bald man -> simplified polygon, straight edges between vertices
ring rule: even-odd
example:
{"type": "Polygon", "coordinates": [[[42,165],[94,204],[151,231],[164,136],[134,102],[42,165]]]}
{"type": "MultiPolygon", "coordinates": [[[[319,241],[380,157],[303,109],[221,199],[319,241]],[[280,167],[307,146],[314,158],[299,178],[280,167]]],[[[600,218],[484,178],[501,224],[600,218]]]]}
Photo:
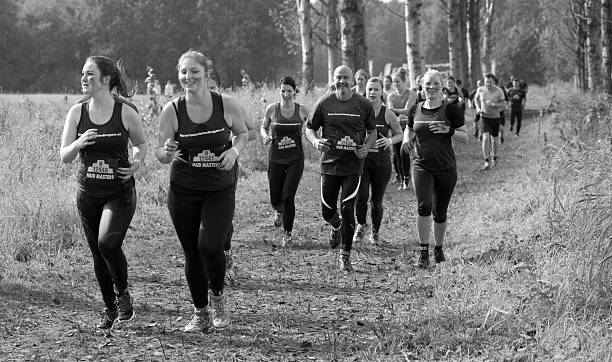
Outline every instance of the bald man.
{"type": "Polygon", "coordinates": [[[322,216],[332,227],[329,243],[332,250],[343,244],[340,254],[340,269],[346,271],[353,270],[350,260],[350,255],[355,228],[354,205],[366,156],[376,140],[375,114],[371,102],[359,94],[352,92],[353,80],[353,72],[347,65],[341,65],[334,70],[334,91],[325,95],[318,100],[307,122],[306,137],[321,154],[321,188],[322,216]],[[341,197],[341,217],[338,213],[337,206],[339,192],[341,197]],[[321,128],[321,138],[316,132],[321,128]]]}

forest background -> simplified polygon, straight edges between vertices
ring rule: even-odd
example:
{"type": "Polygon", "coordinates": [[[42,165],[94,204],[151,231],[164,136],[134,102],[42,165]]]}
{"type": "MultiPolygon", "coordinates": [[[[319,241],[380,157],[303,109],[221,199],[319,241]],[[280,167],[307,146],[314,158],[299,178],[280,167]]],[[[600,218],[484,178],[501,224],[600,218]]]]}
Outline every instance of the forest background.
{"type": "MultiPolygon", "coordinates": [[[[202,50],[211,57],[226,87],[240,84],[240,69],[244,69],[255,83],[271,83],[285,75],[300,76],[301,66],[299,35],[300,30],[297,11],[287,11],[288,6],[295,9],[296,1],[254,0],[179,0],[162,1],[146,0],[0,0],[0,91],[5,92],[78,92],[78,79],[84,59],[91,54],[102,54],[123,59],[130,75],[143,91],[147,65],[154,67],[163,86],[167,80],[176,81],[176,61],[181,53],[191,48],[202,50]]],[[[497,1],[491,27],[491,62],[496,73],[503,79],[515,75],[533,84],[543,84],[551,80],[572,80],[576,70],[572,33],[575,22],[572,16],[571,1],[533,0],[497,1]]],[[[367,59],[372,61],[374,74],[382,73],[387,62],[396,67],[406,63],[406,34],[404,20],[405,1],[364,0],[362,4],[367,59]]],[[[449,57],[447,2],[439,0],[420,1],[420,37],[423,57],[426,64],[448,63],[449,57]]],[[[311,20],[313,27],[313,75],[315,84],[324,84],[327,80],[327,62],[321,32],[325,2],[311,1],[311,20]]],[[[478,18],[482,22],[486,21],[485,11],[490,2],[483,0],[478,18]]]]}

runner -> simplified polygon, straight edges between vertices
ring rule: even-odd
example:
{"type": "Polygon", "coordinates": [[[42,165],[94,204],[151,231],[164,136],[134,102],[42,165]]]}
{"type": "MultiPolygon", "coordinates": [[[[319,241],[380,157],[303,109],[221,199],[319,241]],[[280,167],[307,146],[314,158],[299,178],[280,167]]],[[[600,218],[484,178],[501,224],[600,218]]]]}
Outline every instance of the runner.
{"type": "Polygon", "coordinates": [[[525,106],[526,100],[526,96],[524,92],[520,87],[520,83],[518,79],[514,79],[512,88],[508,92],[508,97],[510,100],[511,107],[510,114],[510,132],[512,132],[516,120],[516,131],[515,135],[519,137],[521,126],[523,110],[525,106]]]}
{"type": "Polygon", "coordinates": [[[366,158],[356,202],[356,215],[358,223],[354,235],[353,242],[361,242],[367,230],[367,216],[368,202],[371,188],[371,214],[372,228],[369,242],[375,244],[380,241],[379,234],[383,213],[383,197],[390,178],[392,169],[390,157],[390,145],[402,142],[402,132],[397,118],[394,113],[383,105],[380,97],[383,86],[379,78],[374,77],[369,79],[366,85],[366,93],[374,109],[377,134],[377,139],[366,158]]]}
{"type": "MultiPolygon", "coordinates": [[[[408,89],[408,80],[406,76],[406,70],[400,67],[392,76],[393,82],[398,91],[396,94],[390,95],[387,104],[387,108],[394,112],[398,116],[400,125],[403,132],[407,123],[407,114],[410,107],[416,103],[416,94],[408,89]]],[[[399,183],[398,190],[406,190],[410,182],[410,154],[402,151],[400,142],[393,145],[393,162],[396,174],[395,181],[399,183]]]]}
{"type": "Polygon", "coordinates": [[[485,75],[483,87],[478,88],[474,98],[475,102],[476,111],[480,116],[482,143],[482,150],[485,161],[482,169],[486,170],[496,165],[498,153],[501,119],[500,112],[506,108],[506,103],[503,91],[495,85],[494,75],[490,73],[485,75]]]}
{"type": "MultiPolygon", "coordinates": [[[[471,108],[476,108],[475,103],[475,96],[478,89],[479,88],[483,86],[483,84],[482,80],[478,79],[476,88],[469,94],[469,99],[471,104],[471,108]]],[[[479,137],[479,126],[480,114],[477,112],[475,112],[474,119],[473,127],[474,129],[474,137],[477,138],[479,137]]]]}
{"type": "Polygon", "coordinates": [[[340,266],[342,270],[351,271],[350,255],[355,227],[354,210],[355,197],[359,188],[360,176],[363,170],[364,160],[376,140],[376,130],[373,107],[367,99],[351,91],[352,81],[352,70],[343,64],[334,70],[335,91],[325,95],[318,100],[307,122],[306,137],[321,153],[321,182],[322,216],[332,227],[330,246],[333,249],[343,243],[340,266]],[[341,189],[341,218],[338,214],[337,209],[338,193],[341,189]],[[318,128],[322,128],[322,138],[317,137],[318,128]]]}
{"type": "Polygon", "coordinates": [[[383,93],[384,97],[388,98],[389,95],[397,92],[397,90],[393,84],[393,83],[392,79],[390,75],[386,75],[384,78],[383,85],[384,85],[383,89],[383,93]]]}
{"type": "Polygon", "coordinates": [[[410,108],[408,126],[404,133],[403,148],[409,148],[414,145],[416,155],[414,159],[413,170],[413,180],[418,207],[416,221],[417,231],[420,244],[420,254],[417,266],[426,269],[429,265],[429,245],[432,214],[435,246],[434,251],[434,257],[437,264],[446,261],[442,247],[444,242],[447,225],[447,210],[457,179],[457,172],[452,140],[467,142],[468,138],[463,115],[456,105],[449,103],[443,99],[442,88],[442,75],[436,70],[428,70],[423,77],[423,82],[426,100],[410,108]]]}
{"type": "Polygon", "coordinates": [[[95,273],[105,305],[97,328],[110,329],[116,321],[128,321],[134,317],[133,300],[129,293],[127,260],[122,250],[122,244],[136,208],[136,196],[134,174],[143,161],[147,150],[146,138],[141,119],[133,105],[121,97],[129,97],[123,66],[104,56],[90,56],[82,68],[81,88],[86,97],[83,101],[71,107],[66,118],[62,136],[60,156],[63,163],[72,162],[78,155],[80,160],[78,176],[77,207],[88,244],[93,256],[95,273]],[[128,141],[132,144],[133,157],[129,158],[128,141]]]}
{"type": "Polygon", "coordinates": [[[236,100],[210,91],[208,81],[211,66],[209,60],[200,52],[189,50],[180,57],[177,65],[179,81],[186,94],[165,104],[160,117],[160,125],[156,158],[163,163],[172,163],[170,175],[170,186],[168,196],[168,207],[170,215],[185,255],[185,272],[194,306],[194,314],[183,330],[187,332],[209,331],[210,327],[223,328],[230,324],[230,319],[225,310],[223,292],[226,263],[224,248],[230,231],[235,205],[235,179],[237,175],[235,163],[240,152],[246,145],[248,136],[244,118],[246,113],[236,100]],[[231,131],[234,135],[231,142],[227,142],[231,131]],[[209,308],[209,281],[211,291],[209,308]]]}
{"type": "Polygon", "coordinates": [[[280,88],[281,102],[268,105],[266,109],[260,132],[265,145],[270,144],[268,163],[268,174],[270,198],[272,206],[276,212],[273,223],[275,227],[283,226],[283,232],[281,243],[283,247],[292,242],[292,233],[295,215],[295,195],[303,173],[304,165],[304,155],[302,143],[302,128],[309,113],[306,107],[295,102],[295,97],[298,92],[294,78],[284,76],[279,83],[280,88]]]}
{"type": "Polygon", "coordinates": [[[459,88],[462,101],[460,109],[465,114],[465,110],[468,103],[469,95],[467,89],[463,87],[463,82],[459,79],[457,79],[455,83],[456,83],[456,87],[459,88]]]}
{"type": "Polygon", "coordinates": [[[366,87],[366,82],[369,77],[368,73],[363,69],[358,69],[354,76],[355,80],[355,84],[352,88],[353,91],[365,97],[366,96],[366,92],[365,85],[366,87]]]}

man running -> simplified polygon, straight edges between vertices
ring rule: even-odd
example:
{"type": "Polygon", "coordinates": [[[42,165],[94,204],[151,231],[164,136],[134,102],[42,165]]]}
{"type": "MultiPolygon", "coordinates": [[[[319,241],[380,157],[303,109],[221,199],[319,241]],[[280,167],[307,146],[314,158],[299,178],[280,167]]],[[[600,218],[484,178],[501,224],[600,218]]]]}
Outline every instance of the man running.
{"type": "Polygon", "coordinates": [[[523,110],[526,102],[526,96],[525,92],[521,88],[519,79],[514,79],[512,83],[512,88],[508,92],[508,97],[510,101],[511,108],[510,113],[510,131],[512,133],[514,124],[516,120],[516,131],[515,135],[519,137],[521,126],[523,110]]]}
{"type": "Polygon", "coordinates": [[[358,94],[352,92],[353,74],[351,69],[344,64],[334,70],[334,92],[326,94],[318,100],[307,122],[306,137],[321,154],[321,186],[322,216],[332,227],[330,246],[333,250],[342,243],[340,270],[351,271],[350,254],[355,227],[354,205],[359,186],[365,158],[376,140],[376,129],[374,109],[370,101],[358,94]],[[337,200],[341,189],[341,218],[337,211],[337,200]],[[317,132],[322,127],[322,137],[318,137],[317,132]]]}
{"type": "Polygon", "coordinates": [[[506,107],[506,103],[503,90],[495,85],[495,78],[493,74],[487,73],[484,80],[485,85],[477,90],[474,98],[474,102],[477,114],[480,115],[482,142],[482,149],[485,162],[482,168],[484,170],[490,169],[497,163],[501,118],[500,114],[506,107]]]}

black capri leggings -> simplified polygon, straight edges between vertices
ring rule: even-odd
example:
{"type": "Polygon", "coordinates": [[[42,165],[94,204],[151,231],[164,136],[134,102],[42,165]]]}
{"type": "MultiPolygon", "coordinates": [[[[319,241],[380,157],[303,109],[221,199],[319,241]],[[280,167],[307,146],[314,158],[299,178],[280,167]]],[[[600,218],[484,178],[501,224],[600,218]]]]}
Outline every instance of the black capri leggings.
{"type": "Polygon", "coordinates": [[[134,184],[125,184],[125,190],[110,197],[98,197],[81,190],[77,191],[77,208],[89,247],[92,253],[95,273],[106,308],[115,311],[115,291],[113,285],[119,290],[125,290],[128,286],[128,270],[126,258],[122,248],[123,241],[135,211],[137,198],[134,184]]]}
{"type": "Polygon", "coordinates": [[[417,201],[417,211],[419,216],[430,216],[433,212],[433,220],[437,223],[446,223],[448,206],[455,186],[457,181],[457,174],[456,169],[440,172],[433,172],[416,165],[413,168],[413,179],[417,201]]]}
{"type": "Polygon", "coordinates": [[[283,229],[289,232],[292,231],[295,215],[295,195],[304,170],[304,161],[300,160],[288,165],[269,162],[267,171],[269,183],[269,189],[271,205],[276,211],[282,213],[283,217],[283,229]]]}
{"type": "Polygon", "coordinates": [[[391,164],[389,160],[381,165],[366,160],[363,172],[361,178],[361,182],[356,201],[356,216],[358,224],[366,224],[367,218],[368,198],[370,198],[370,187],[371,189],[371,211],[372,227],[374,232],[379,232],[383,214],[383,199],[387,184],[391,176],[391,164]]]}
{"type": "Polygon", "coordinates": [[[235,194],[233,186],[221,190],[211,191],[197,191],[186,189],[171,183],[168,198],[168,207],[170,215],[185,255],[185,272],[194,305],[197,309],[208,305],[208,290],[209,280],[211,291],[222,291],[225,275],[225,260],[224,247],[232,222],[235,206],[235,194]]]}
{"type": "Polygon", "coordinates": [[[335,175],[322,174],[321,185],[322,213],[323,219],[336,228],[341,221],[342,244],[344,245],[344,251],[350,252],[355,228],[354,205],[360,182],[360,175],[335,176],[335,175]],[[342,221],[337,211],[337,198],[341,188],[341,211],[342,221]]]}

